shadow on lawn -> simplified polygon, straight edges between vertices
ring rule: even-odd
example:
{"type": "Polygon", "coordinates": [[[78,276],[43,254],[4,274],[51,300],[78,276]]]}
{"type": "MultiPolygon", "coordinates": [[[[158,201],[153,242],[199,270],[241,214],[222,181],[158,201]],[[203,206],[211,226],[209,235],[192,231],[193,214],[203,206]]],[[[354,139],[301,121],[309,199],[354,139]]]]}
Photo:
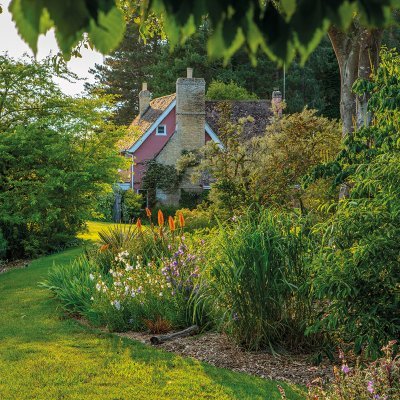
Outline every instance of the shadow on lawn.
{"type": "MultiPolygon", "coordinates": [[[[191,358],[183,357],[139,342],[131,339],[118,337],[112,334],[105,334],[111,337],[109,341],[109,351],[118,354],[128,352],[132,360],[136,363],[150,364],[154,366],[152,373],[152,380],[157,383],[160,387],[166,386],[171,378],[171,372],[177,368],[193,369],[193,373],[198,373],[198,368],[201,368],[205,375],[209,378],[213,385],[221,386],[231,393],[232,399],[259,398],[271,400],[281,400],[276,381],[264,380],[226,369],[218,368],[191,358]]],[[[288,400],[304,400],[304,391],[299,387],[282,382],[278,383],[285,389],[288,400]]],[[[208,387],[204,384],[204,391],[208,387]]]]}

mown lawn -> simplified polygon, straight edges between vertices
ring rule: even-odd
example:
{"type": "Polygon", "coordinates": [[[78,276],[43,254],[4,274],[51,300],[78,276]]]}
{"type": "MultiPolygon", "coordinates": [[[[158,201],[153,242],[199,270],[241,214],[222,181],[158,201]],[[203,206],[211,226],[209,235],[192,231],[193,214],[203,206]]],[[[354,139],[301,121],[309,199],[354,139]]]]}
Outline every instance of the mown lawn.
{"type": "MultiPolygon", "coordinates": [[[[16,399],[20,400],[31,399],[141,399],[280,399],[275,382],[216,368],[190,359],[181,357],[131,341],[82,326],[74,320],[64,316],[46,290],[39,287],[37,283],[45,279],[47,271],[54,263],[67,264],[80,253],[81,249],[74,249],[52,256],[41,258],[33,262],[27,269],[11,271],[0,276],[0,400],[16,399]]],[[[303,399],[299,388],[282,385],[287,389],[288,399],[303,399]]]]}
{"type": "MultiPolygon", "coordinates": [[[[98,240],[98,233],[103,230],[106,229],[122,225],[120,224],[107,222],[95,221],[88,221],[87,224],[87,230],[83,232],[78,235],[78,238],[86,240],[90,240],[94,241],[98,240]]],[[[128,227],[129,225],[124,224],[121,226],[126,226],[128,227]]]]}

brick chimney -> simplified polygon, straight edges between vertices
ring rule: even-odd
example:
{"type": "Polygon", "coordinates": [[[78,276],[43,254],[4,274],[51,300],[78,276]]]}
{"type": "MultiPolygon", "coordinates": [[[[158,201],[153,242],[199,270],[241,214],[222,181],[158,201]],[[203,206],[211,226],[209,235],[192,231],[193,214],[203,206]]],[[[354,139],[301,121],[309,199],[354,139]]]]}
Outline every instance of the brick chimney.
{"type": "Polygon", "coordinates": [[[144,113],[145,113],[149,106],[151,98],[151,93],[147,89],[147,84],[145,81],[142,85],[142,89],[139,94],[139,113],[140,117],[142,117],[144,113]]]}
{"type": "Polygon", "coordinates": [[[182,150],[194,150],[204,146],[205,142],[205,82],[203,78],[193,78],[193,68],[187,68],[187,78],[178,78],[176,84],[176,114],[177,132],[181,145],[182,150]]]}
{"type": "Polygon", "coordinates": [[[283,106],[282,97],[282,93],[276,87],[272,93],[272,98],[271,103],[273,112],[280,117],[281,115],[282,117],[283,106]]]}

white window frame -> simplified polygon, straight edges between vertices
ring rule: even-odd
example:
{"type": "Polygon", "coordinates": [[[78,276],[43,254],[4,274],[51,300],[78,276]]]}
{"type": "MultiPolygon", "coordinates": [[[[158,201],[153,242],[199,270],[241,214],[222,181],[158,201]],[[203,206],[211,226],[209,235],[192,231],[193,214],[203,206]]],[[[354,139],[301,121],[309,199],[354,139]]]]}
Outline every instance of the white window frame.
{"type": "Polygon", "coordinates": [[[156,136],[166,136],[167,134],[167,129],[166,125],[158,125],[156,129],[156,136]],[[160,127],[163,127],[164,129],[164,133],[159,133],[159,131],[158,131],[160,127]]]}

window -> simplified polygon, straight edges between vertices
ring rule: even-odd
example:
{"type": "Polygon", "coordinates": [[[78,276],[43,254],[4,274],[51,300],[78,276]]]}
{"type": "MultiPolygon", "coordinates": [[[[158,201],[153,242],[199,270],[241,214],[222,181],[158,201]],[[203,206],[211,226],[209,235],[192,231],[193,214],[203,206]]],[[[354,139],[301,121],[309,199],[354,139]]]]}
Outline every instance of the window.
{"type": "Polygon", "coordinates": [[[161,136],[165,136],[167,133],[166,129],[166,125],[159,125],[156,130],[156,135],[161,136]]]}

